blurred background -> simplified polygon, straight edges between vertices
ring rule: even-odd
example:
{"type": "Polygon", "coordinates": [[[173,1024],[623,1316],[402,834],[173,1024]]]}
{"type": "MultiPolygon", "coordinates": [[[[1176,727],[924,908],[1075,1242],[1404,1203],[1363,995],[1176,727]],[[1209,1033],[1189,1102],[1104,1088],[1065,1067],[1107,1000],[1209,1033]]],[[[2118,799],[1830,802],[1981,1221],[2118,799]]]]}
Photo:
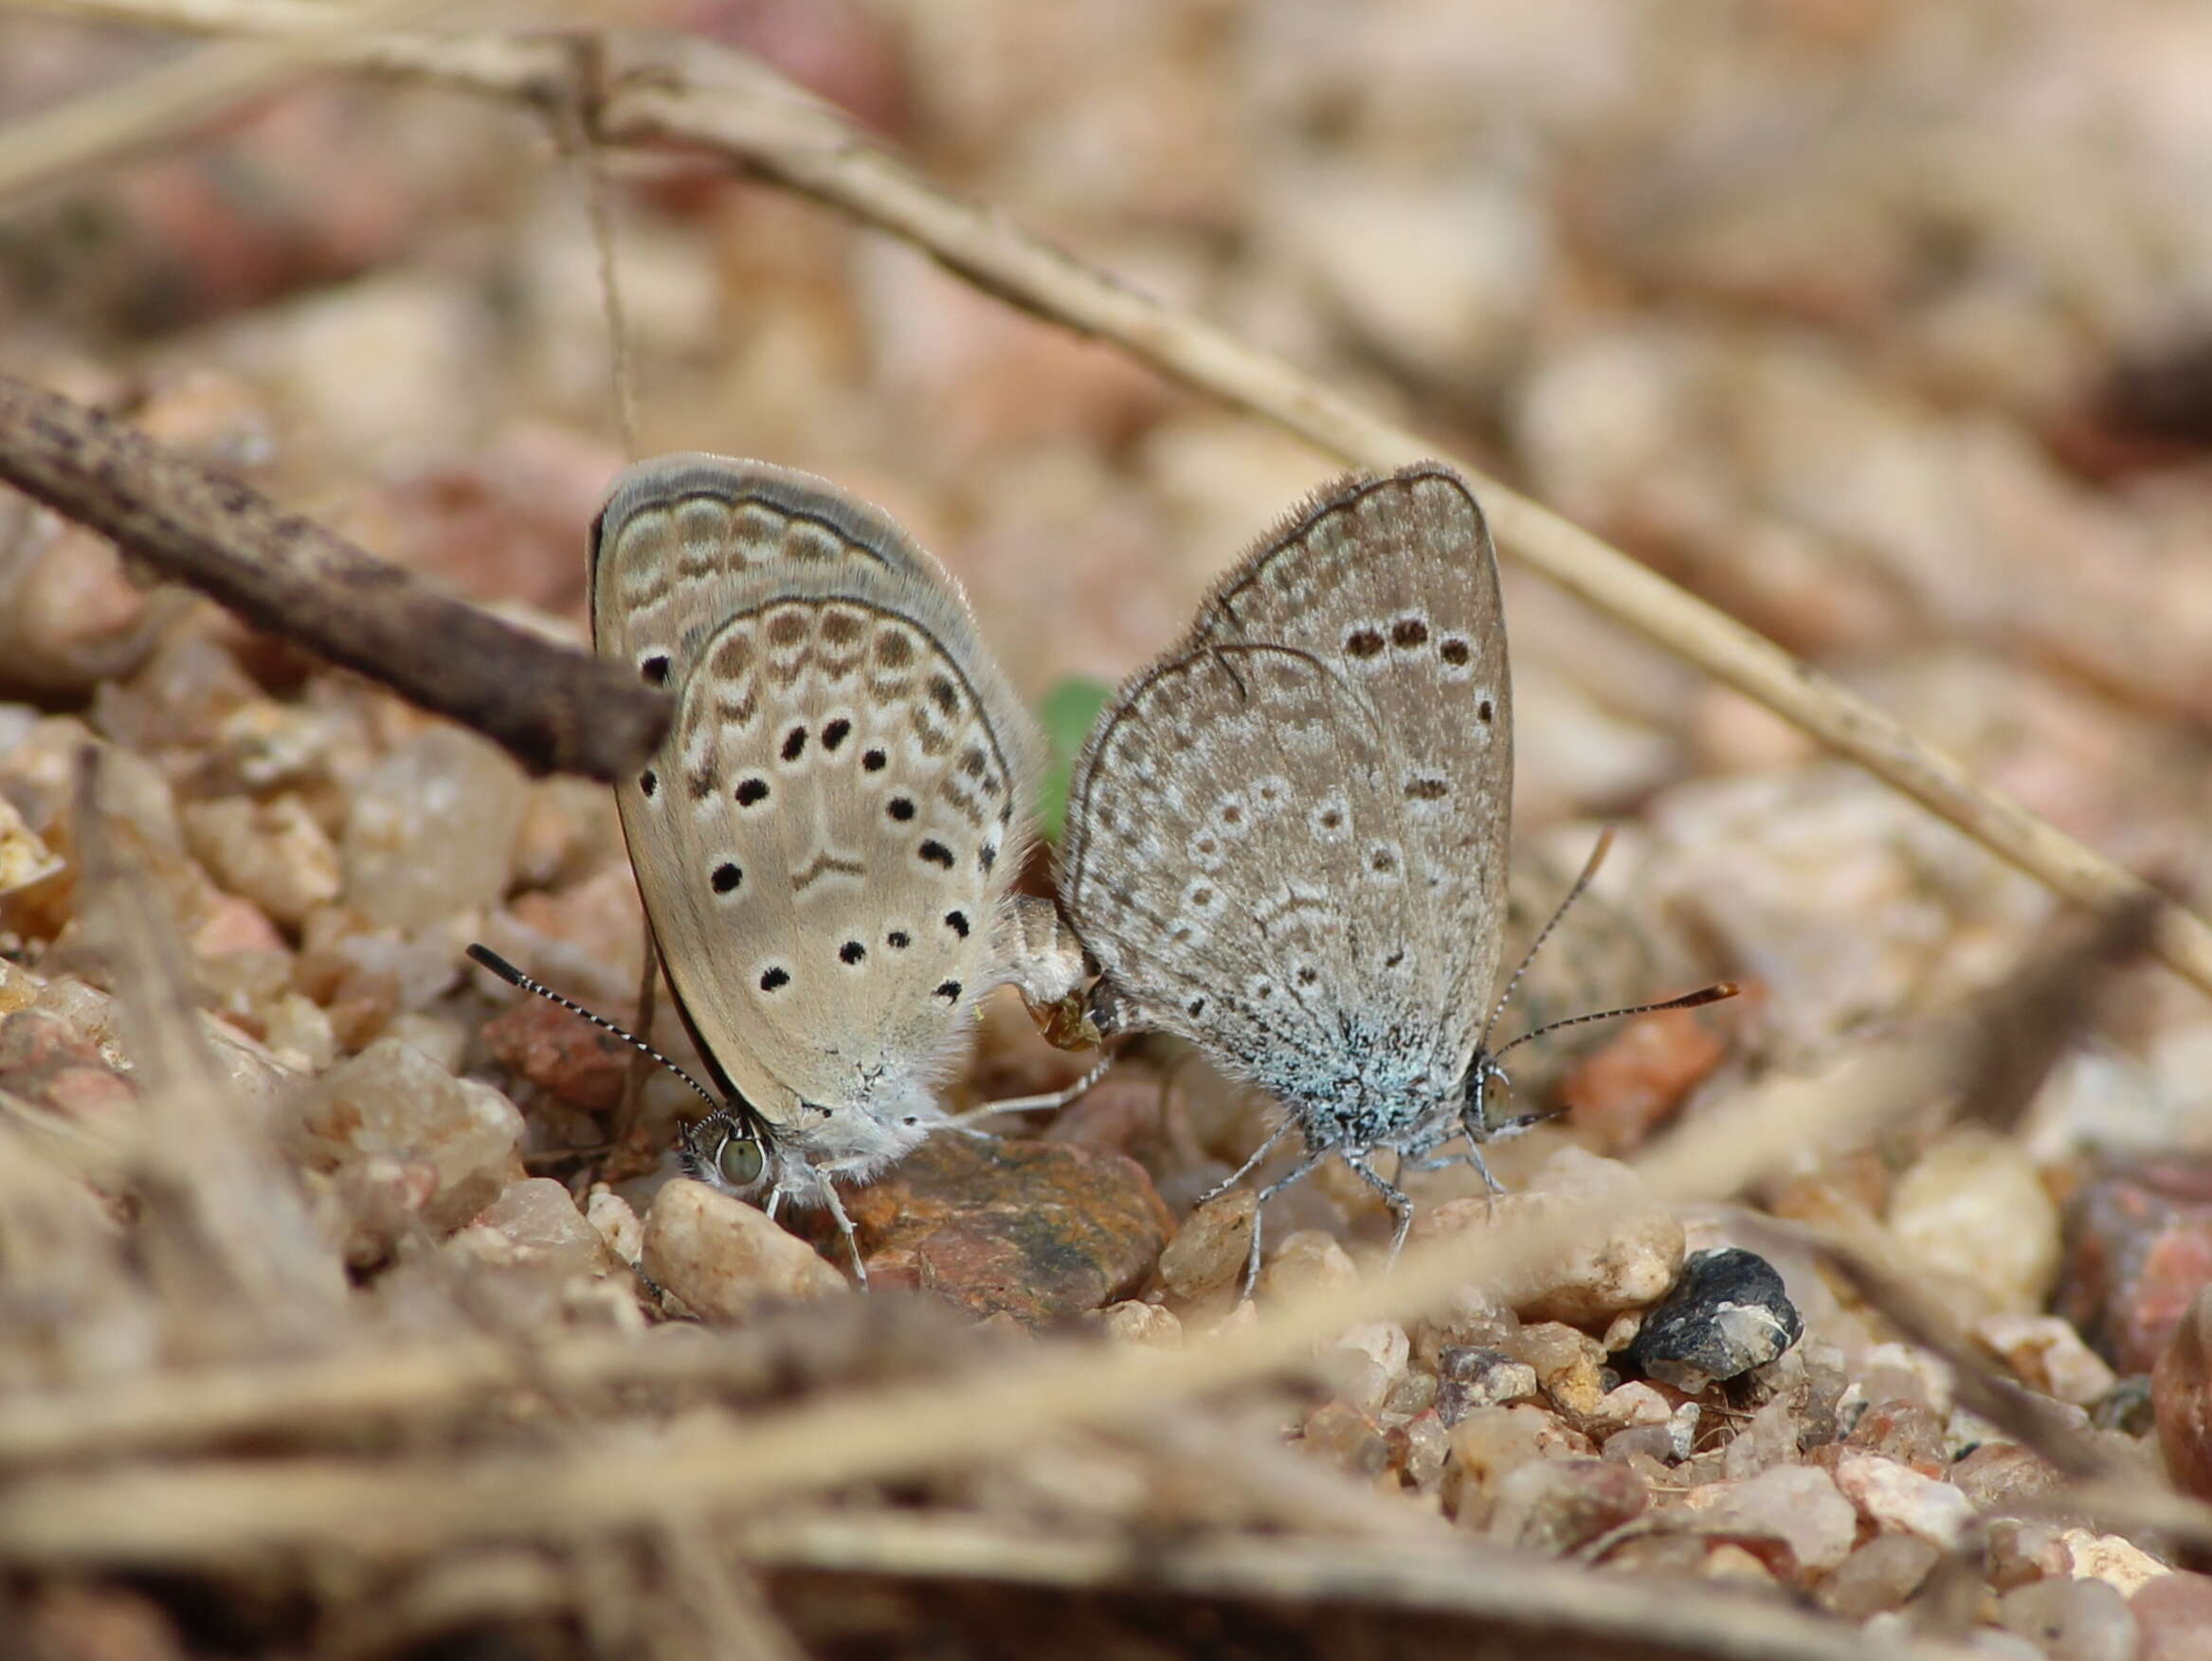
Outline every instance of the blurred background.
{"type": "MultiPolygon", "coordinates": [[[[622,10],[751,51],[908,152],[922,171],[1416,425],[1851,682],[2000,787],[2130,866],[2202,894],[2212,684],[2212,9],[2185,0],[734,0],[622,10]]],[[[0,346],[9,369],[115,407],[389,556],[580,636],[584,528],[622,454],[585,187],[547,120],[452,92],[322,73],[138,157],[0,205],[0,346]]],[[[1333,468],[1328,459],[974,291],[913,251],[701,159],[625,155],[607,164],[644,449],[719,449],[814,469],[887,506],[965,580],[989,640],[1033,699],[1125,675],[1177,633],[1212,574],[1333,468]]],[[[1612,991],[1651,994],[1676,974],[1732,972],[1753,984],[1746,1065],[1789,1058],[1989,981],[2051,909],[2048,896],[1893,793],[1509,565],[1523,844],[1551,863],[1524,897],[1544,909],[1604,818],[1627,827],[1604,891],[1637,917],[1645,952],[1612,991]]],[[[0,563],[0,668],[17,735],[58,710],[152,755],[190,803],[208,764],[163,714],[211,698],[206,663],[155,645],[162,605],[96,539],[21,516],[0,563]]],[[[2068,1063],[2037,1110],[2038,1153],[2211,1142],[2212,1010],[2170,975],[2142,971],[2099,1048],[2068,1063]]],[[[620,846],[579,786],[499,891],[588,992],[623,998],[638,948],[620,846]]],[[[22,118],[190,50],[175,37],[51,14],[0,18],[0,109],[22,118]]],[[[296,894],[256,900],[280,927],[251,948],[313,953],[312,905],[296,894]]],[[[273,997],[208,970],[210,1001],[268,1037],[273,997]]],[[[450,911],[444,892],[390,902],[388,918],[450,911]]],[[[360,765],[408,719],[384,710],[360,765]]],[[[263,643],[263,684],[299,685],[263,643]]],[[[1587,966],[1600,926],[1559,951],[1587,966]]]]}
{"type": "MultiPolygon", "coordinates": [[[[1568,515],[1853,686],[1976,774],[2202,910],[2212,891],[2212,8],[2201,0],[701,0],[563,10],[401,8],[427,30],[619,24],[685,31],[757,56],[898,151],[1119,279],[1281,355],[1568,515]]],[[[823,1300],[824,1329],[904,1318],[886,1285],[1026,1331],[1077,1327],[1172,1348],[1253,1314],[1234,1305],[1242,1239],[1195,1199],[1258,1143],[1268,1109],[1145,1049],[1043,1134],[1058,1146],[943,1136],[852,1198],[879,1295],[847,1299],[842,1272],[734,1201],[656,1185],[677,1110],[697,1105],[656,1076],[646,1124],[620,1142],[629,1056],[553,1007],[470,977],[462,949],[480,939],[564,992],[626,1019],[640,983],[637,895],[607,788],[535,778],[487,744],[160,585],[96,537],[0,491],[0,1478],[54,1471],[51,1507],[0,1507],[0,1549],[60,1519],[82,1486],[199,1562],[190,1508],[136,1507],[101,1427],[189,1369],[305,1356],[428,1364],[660,1329],[672,1290],[691,1311],[739,1328],[764,1296],[823,1300]],[[225,1092],[132,1074],[110,966],[79,913],[72,761],[101,741],[104,825],[179,935],[225,1092]]],[[[2177,1479],[2212,1495],[2212,1004],[2167,971],[2139,967],[2014,1126],[1921,1124],[1735,1203],[1619,1212],[1663,1273],[1610,1302],[1538,1315],[1476,1304],[1345,1342],[1371,1352],[1323,1406],[1251,1383],[1233,1403],[1254,1434],[1192,1418],[1161,1473],[1107,1460],[1108,1439],[1017,1444],[895,1505],[934,1498],[1130,1544],[1130,1562],[1224,1518],[1406,1540],[1377,1485],[1463,1532],[1553,1551],[1756,1472],[1789,1541],[1771,1573],[1706,1525],[1643,1541],[1641,1562],[1689,1589],[1695,1576],[1780,1585],[1858,1617],[1913,1598],[1973,1505],[2042,1504],[2058,1474],[1967,1411],[1949,1380],[1770,1217],[1877,1219],[1927,1291],[2071,1423],[2148,1470],[2154,1403],[2177,1479]],[[1604,1376],[1685,1246],[1748,1242],[1771,1255],[1806,1339],[1757,1413],[1604,1376]],[[1506,1476],[1551,1464],[1600,1488],[1504,1507],[1506,1476]],[[1291,1437],[1353,1483],[1324,1490],[1269,1473],[1291,1437]],[[1846,1453],[1935,1522],[1834,1489],[1846,1453]]],[[[126,24],[113,0],[0,13],[0,370],[69,392],[509,616],[581,640],[586,527],[626,458],[586,170],[546,115],[404,80],[311,72],[127,154],[18,189],[24,123],[136,82],[208,47],[126,24]]],[[[1161,650],[1215,574],[1336,471],[1327,457],[1032,319],[906,247],[674,151],[606,158],[612,246],[626,298],[640,444],[758,456],[880,502],[961,576],[987,639],[1065,750],[1108,686],[1161,650]]],[[[1515,1110],[1568,1109],[1494,1162],[1514,1190],[1494,1208],[1463,1170],[1419,1181],[1423,1222],[1522,1214],[1761,1075],[1862,1050],[1997,982],[2057,909],[2044,890],[1800,733],[1532,577],[1505,566],[1519,726],[1510,961],[1608,821],[1620,843],[1596,895],[1568,920],[1531,981],[1532,1020],[1741,980],[1744,998],[1711,1010],[1578,1030],[1515,1055],[1515,1110]]],[[[477,1576],[505,1620],[508,1557],[484,1551],[364,1574],[335,1489],[326,1556],[256,1553],[250,1527],[233,1578],[0,1580],[0,1631],[33,1603],[56,1654],[739,1653],[710,1640],[653,1650],[625,1641],[686,1604],[682,1550],[727,1543],[686,1512],[649,1541],[579,1510],[516,1607],[605,1617],[587,1642],[464,1650],[448,1593],[477,1576]]],[[[816,1365],[723,1370],[662,1426],[657,1406],[574,1419],[486,1373],[482,1411],[418,1423],[236,1419],[191,1444],[250,1476],[308,1447],[321,1469],[472,1479],[481,1452],[671,1447],[870,1371],[850,1348],[816,1365]]],[[[1303,1286],[1350,1284],[1388,1239],[1388,1217],[1333,1166],[1275,1203],[1262,1306],[1303,1286]]],[[[1969,1538],[1969,1596],[2103,1576],[2131,1596],[2165,1567],[2130,1544],[2004,1517],[1969,1538]]],[[[1071,1077],[1081,1062],[1046,1048],[1010,1000],[991,1011],[967,1095],[1001,1097],[1071,1077]]],[[[804,1631],[899,1625],[825,1576],[804,1631]]],[[[2170,1630],[2202,1622],[2212,1582],[2175,1573],[2170,1630]]],[[[403,1557],[435,1497],[377,1536],[403,1557]]],[[[200,16],[248,15],[266,0],[189,0],[200,16]]]]}

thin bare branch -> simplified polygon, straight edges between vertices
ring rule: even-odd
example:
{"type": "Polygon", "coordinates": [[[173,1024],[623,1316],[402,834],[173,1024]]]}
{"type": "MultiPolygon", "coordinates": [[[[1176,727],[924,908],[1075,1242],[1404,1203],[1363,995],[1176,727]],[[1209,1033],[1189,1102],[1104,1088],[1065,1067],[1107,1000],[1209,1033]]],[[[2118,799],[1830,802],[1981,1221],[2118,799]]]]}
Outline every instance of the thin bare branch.
{"type": "Polygon", "coordinates": [[[130,428],[49,390],[0,374],[0,478],[297,645],[379,680],[413,702],[482,731],[536,771],[570,771],[609,781],[632,772],[651,752],[670,718],[669,697],[586,653],[550,642],[443,593],[234,481],[157,445],[130,428]]]}

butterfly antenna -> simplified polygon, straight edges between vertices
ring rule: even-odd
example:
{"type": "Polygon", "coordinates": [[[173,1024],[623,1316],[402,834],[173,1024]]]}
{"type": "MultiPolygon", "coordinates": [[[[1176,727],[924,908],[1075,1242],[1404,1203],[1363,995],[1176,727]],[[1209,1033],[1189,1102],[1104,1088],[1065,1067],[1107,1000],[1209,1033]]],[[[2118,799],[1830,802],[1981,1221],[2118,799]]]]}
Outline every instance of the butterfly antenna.
{"type": "MultiPolygon", "coordinates": [[[[1477,1055],[1490,1055],[1489,1040],[1496,1023],[1536,955],[1569,910],[1590,885],[1609,851],[1614,834],[1612,826],[1605,826],[1579,876],[1530,946],[1490,1012],[1477,1047],[1477,1055]]],[[[1605,1018],[1592,1016],[1576,1019],[1592,1020],[1605,1018]]]]}
{"type": "Polygon", "coordinates": [[[626,1029],[544,985],[480,944],[471,944],[466,949],[467,957],[512,985],[543,998],[577,1015],[605,1031],[610,1033],[678,1075],[716,1111],[724,1106],[687,1072],[659,1051],[626,1029]]]}
{"type": "Polygon", "coordinates": [[[1514,1048],[1561,1029],[1586,1023],[1662,1011],[1695,1008],[1738,996],[1742,988],[1735,983],[1720,982],[1669,1000],[1584,1014],[1549,1022],[1517,1037],[1490,1056],[1494,1064],[1514,1048]]]}

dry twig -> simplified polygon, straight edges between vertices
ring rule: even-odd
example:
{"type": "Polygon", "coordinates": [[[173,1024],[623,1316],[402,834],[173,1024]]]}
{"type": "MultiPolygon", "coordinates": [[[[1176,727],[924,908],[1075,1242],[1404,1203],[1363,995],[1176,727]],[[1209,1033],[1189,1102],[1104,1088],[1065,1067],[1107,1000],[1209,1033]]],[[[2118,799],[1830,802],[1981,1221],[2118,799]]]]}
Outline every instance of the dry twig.
{"type": "Polygon", "coordinates": [[[0,478],[298,645],[377,679],[416,703],[484,731],[534,770],[571,771],[608,781],[633,771],[657,745],[672,709],[667,695],[583,652],[550,642],[443,593],[237,483],[162,448],[126,426],[48,390],[0,374],[0,478]]]}

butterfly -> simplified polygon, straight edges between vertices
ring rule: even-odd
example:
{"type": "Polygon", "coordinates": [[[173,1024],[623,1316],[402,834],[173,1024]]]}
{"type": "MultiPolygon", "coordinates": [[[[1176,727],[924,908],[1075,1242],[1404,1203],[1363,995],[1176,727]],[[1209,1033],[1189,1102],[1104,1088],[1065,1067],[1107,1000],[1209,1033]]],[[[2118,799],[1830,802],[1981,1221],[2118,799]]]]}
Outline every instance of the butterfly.
{"type": "MultiPolygon", "coordinates": [[[[1159,1030],[1184,1038],[1282,1106],[1274,1132],[1216,1194],[1241,1180],[1295,1134],[1299,1157],[1260,1194],[1262,1201],[1336,1155],[1389,1205],[1398,1249],[1413,1215],[1395,1170],[1467,1160],[1489,1180],[1479,1147],[1494,1133],[1483,1098],[1502,1072],[1489,1044],[1504,921],[1514,760],[1512,687],[1496,559],[1485,519],[1466,481],[1441,463],[1423,462],[1387,476],[1354,475],[1326,488],[1260,539],[1208,594],[1185,638],[1122,685],[1101,712],[1073,770],[1059,889],[1069,924],[1100,969],[1089,1004],[1101,1033],[1159,1030]]],[[[1708,1001],[1733,989],[1711,988],[1672,1003],[1575,1018],[1577,1021],[1708,1001]]],[[[1244,1281],[1248,1290],[1260,1259],[1256,1219],[1244,1281]]]]}
{"type": "Polygon", "coordinates": [[[1041,741],[1004,674],[983,645],[957,582],[882,512],[823,479],[768,463],[685,453],[637,463],[615,480],[590,533],[589,605],[595,649],[676,697],[673,724],[645,767],[617,785],[618,808],[644,907],[675,1002],[709,1076],[714,1110],[682,1130],[681,1154],[691,1175],[748,1199],[826,1206],[860,1261],[837,1183],[868,1182],[951,1120],[937,1092],[967,1054],[981,996],[1010,981],[1041,1006],[1065,998],[1083,972],[1080,955],[1048,902],[1012,892],[1031,842],[1030,803],[1041,741]]]}

